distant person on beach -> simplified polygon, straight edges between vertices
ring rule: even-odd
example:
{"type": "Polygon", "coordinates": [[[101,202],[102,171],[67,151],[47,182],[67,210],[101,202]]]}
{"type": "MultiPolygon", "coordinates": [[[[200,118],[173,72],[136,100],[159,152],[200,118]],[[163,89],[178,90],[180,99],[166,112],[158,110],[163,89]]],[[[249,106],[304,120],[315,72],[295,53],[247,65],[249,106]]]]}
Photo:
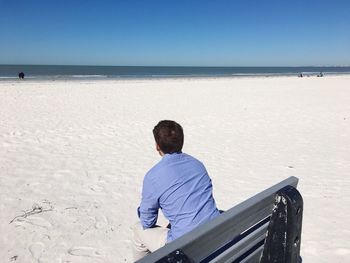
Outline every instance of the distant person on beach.
{"type": "Polygon", "coordinates": [[[21,71],[18,75],[19,79],[24,79],[25,74],[22,72],[21,71]]]}
{"type": "Polygon", "coordinates": [[[133,227],[133,255],[135,261],[156,250],[168,243],[178,238],[201,224],[214,218],[220,214],[212,194],[212,185],[211,180],[204,166],[200,161],[189,155],[182,152],[184,136],[182,127],[177,122],[166,120],[162,120],[154,127],[153,132],[156,144],[156,149],[162,158],[145,176],[143,183],[141,204],[137,211],[141,221],[133,227]],[[169,221],[169,227],[157,226],[158,210],[162,209],[163,214],[169,221]]]}

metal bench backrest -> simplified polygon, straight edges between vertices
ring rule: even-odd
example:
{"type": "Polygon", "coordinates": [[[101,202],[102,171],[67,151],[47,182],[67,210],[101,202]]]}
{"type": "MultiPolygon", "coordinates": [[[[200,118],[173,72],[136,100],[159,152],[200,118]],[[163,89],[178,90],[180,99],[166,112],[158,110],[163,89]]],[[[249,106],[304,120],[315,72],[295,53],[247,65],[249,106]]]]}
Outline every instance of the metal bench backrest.
{"type": "Polygon", "coordinates": [[[264,245],[266,234],[275,200],[276,193],[286,186],[291,186],[296,187],[299,179],[295,177],[290,177],[281,182],[263,191],[230,209],[211,221],[201,225],[192,231],[159,249],[140,260],[136,263],[173,262],[180,262],[184,263],[189,262],[259,262],[264,245]],[[180,261],[168,259],[170,254],[183,254],[180,261]]]}

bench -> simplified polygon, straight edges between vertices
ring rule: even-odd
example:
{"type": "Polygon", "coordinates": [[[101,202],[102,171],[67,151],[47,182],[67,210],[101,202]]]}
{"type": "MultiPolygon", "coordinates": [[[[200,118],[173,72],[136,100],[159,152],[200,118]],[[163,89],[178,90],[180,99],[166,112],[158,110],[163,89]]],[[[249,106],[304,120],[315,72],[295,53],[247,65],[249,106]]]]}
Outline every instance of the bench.
{"type": "Polygon", "coordinates": [[[294,177],[290,177],[265,190],[228,210],[210,222],[201,225],[192,231],[179,238],[141,259],[136,263],[191,263],[195,262],[204,263],[208,262],[215,263],[237,262],[251,263],[255,262],[266,263],[270,262],[296,263],[301,262],[300,254],[303,201],[301,195],[296,189],[298,178],[294,177]]]}

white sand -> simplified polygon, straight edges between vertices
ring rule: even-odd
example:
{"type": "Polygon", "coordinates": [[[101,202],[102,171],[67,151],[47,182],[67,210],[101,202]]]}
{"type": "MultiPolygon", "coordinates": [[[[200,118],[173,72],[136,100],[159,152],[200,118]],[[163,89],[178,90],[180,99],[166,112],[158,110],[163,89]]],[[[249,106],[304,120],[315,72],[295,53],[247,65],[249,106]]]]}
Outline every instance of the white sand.
{"type": "Polygon", "coordinates": [[[262,78],[200,79],[109,81],[0,81],[0,254],[1,262],[20,262],[131,262],[130,241],[130,227],[137,219],[135,210],[138,205],[143,175],[160,158],[155,151],[151,129],[160,119],[174,119],[183,125],[185,132],[184,151],[203,160],[213,180],[215,198],[220,208],[227,209],[279,181],[292,175],[300,178],[299,188],[304,198],[305,205],[301,254],[306,262],[346,262],[350,256],[350,95],[350,76],[327,76],[323,78],[300,78],[292,77],[262,78]],[[10,221],[35,205],[49,211],[10,221]]]}

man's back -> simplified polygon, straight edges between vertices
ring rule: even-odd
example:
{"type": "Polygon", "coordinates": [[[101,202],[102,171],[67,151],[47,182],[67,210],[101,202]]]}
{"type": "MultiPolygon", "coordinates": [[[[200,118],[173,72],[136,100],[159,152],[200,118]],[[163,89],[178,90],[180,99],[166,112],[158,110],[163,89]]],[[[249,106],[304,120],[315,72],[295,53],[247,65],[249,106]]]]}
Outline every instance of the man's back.
{"type": "Polygon", "coordinates": [[[161,208],[165,216],[169,221],[171,225],[171,229],[168,233],[168,242],[173,240],[190,231],[200,224],[216,217],[219,213],[212,195],[212,186],[211,181],[204,166],[201,162],[187,154],[181,153],[175,153],[171,154],[165,154],[160,162],[153,167],[145,176],[144,181],[140,211],[140,217],[142,225],[146,228],[153,226],[157,222],[158,209],[161,208]]]}

